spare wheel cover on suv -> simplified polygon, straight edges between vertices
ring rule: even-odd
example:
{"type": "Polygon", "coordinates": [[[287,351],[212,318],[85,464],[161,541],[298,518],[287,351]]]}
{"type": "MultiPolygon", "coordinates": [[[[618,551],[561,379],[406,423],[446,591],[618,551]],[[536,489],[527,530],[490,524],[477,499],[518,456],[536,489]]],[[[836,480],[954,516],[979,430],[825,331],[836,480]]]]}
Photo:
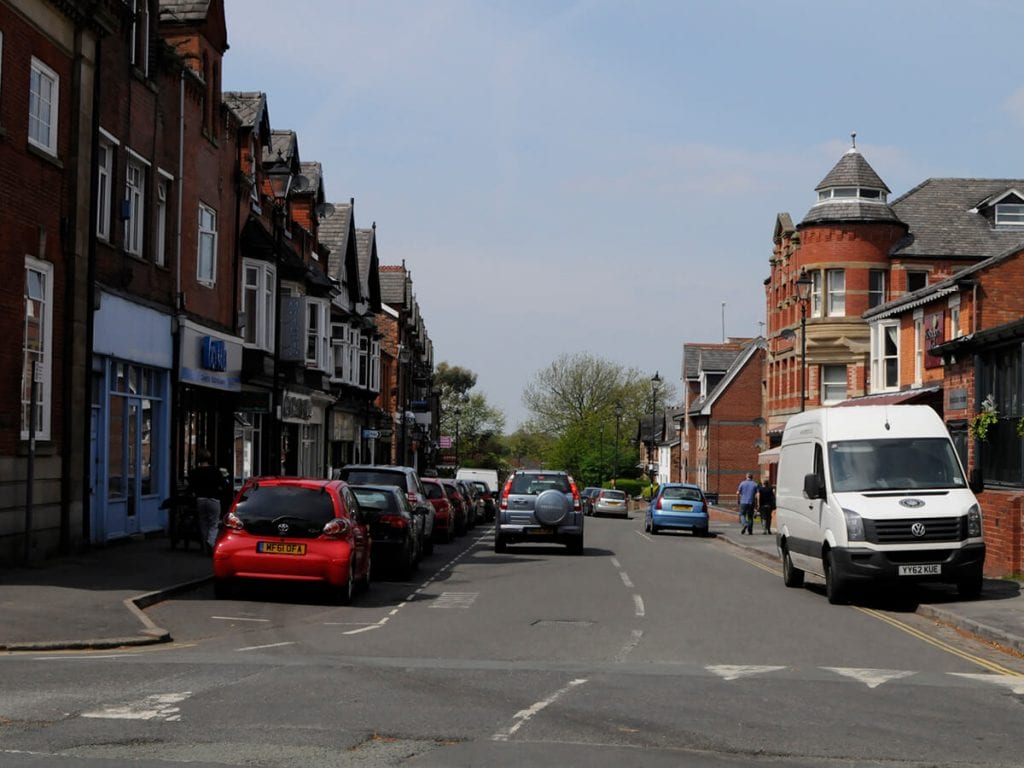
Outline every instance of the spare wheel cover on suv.
{"type": "Polygon", "coordinates": [[[567,517],[571,508],[571,504],[566,494],[556,489],[547,489],[537,496],[534,511],[536,519],[542,524],[548,526],[555,526],[563,522],[567,517]]]}

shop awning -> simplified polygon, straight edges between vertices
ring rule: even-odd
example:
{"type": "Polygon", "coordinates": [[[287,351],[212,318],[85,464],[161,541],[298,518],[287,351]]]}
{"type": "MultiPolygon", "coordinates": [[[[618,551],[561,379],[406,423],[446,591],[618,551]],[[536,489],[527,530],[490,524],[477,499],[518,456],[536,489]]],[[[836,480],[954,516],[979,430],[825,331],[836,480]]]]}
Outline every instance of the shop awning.
{"type": "Polygon", "coordinates": [[[758,453],[758,465],[764,465],[778,463],[779,459],[780,447],[777,446],[758,453]]]}

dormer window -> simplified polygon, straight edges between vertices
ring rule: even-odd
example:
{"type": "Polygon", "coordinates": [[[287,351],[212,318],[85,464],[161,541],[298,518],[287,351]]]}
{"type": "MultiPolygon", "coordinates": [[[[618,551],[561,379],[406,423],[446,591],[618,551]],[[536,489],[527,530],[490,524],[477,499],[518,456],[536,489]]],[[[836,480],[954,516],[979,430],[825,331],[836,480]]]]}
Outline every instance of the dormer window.
{"type": "Polygon", "coordinates": [[[995,224],[998,226],[1004,225],[1009,226],[1024,226],[1024,204],[1018,203],[998,203],[995,207],[995,224]]]}
{"type": "Polygon", "coordinates": [[[860,199],[885,202],[886,199],[884,191],[876,188],[856,187],[831,187],[819,191],[818,196],[818,201],[822,202],[834,199],[860,199]]]}

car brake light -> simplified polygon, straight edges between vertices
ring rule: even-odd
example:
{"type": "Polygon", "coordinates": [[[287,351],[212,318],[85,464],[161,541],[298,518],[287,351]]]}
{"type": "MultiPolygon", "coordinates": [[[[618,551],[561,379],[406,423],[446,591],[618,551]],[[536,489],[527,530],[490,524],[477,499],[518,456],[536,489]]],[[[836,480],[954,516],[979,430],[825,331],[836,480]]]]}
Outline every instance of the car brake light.
{"type": "Polygon", "coordinates": [[[512,482],[512,478],[509,478],[503,488],[500,500],[500,509],[505,510],[507,509],[507,501],[511,486],[512,482]]]}
{"type": "Polygon", "coordinates": [[[660,496],[657,500],[655,507],[658,510],[662,510],[662,499],[660,496]]]}
{"type": "Polygon", "coordinates": [[[379,521],[384,524],[394,528],[405,529],[408,525],[408,521],[404,516],[395,514],[385,514],[380,516],[379,521]]]}
{"type": "Polygon", "coordinates": [[[240,518],[233,512],[231,512],[224,518],[224,526],[233,530],[244,530],[244,525],[240,518]]]}
{"type": "Polygon", "coordinates": [[[574,511],[581,511],[581,502],[580,495],[576,486],[575,482],[570,480],[570,487],[573,495],[574,507],[574,511]]]}
{"type": "Polygon", "coordinates": [[[411,491],[407,493],[407,497],[410,502],[414,505],[418,503],[418,497],[416,493],[411,491]]]}
{"type": "Polygon", "coordinates": [[[345,518],[334,518],[326,523],[322,531],[323,536],[335,538],[341,538],[347,536],[351,529],[351,524],[349,520],[345,518]]]}

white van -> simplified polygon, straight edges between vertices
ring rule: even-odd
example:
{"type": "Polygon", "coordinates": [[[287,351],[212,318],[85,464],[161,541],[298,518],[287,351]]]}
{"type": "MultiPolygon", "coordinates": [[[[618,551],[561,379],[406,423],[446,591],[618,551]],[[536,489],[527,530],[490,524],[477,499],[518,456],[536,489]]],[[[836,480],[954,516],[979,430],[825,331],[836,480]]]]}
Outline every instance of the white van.
{"type": "Polygon", "coordinates": [[[985,553],[980,506],[968,481],[944,423],[932,407],[920,405],[827,407],[792,415],[784,429],[777,476],[777,540],[786,587],[801,587],[806,571],[824,578],[830,603],[844,603],[854,585],[869,582],[930,580],[956,583],[961,597],[974,598],[981,592],[985,553]]]}
{"type": "Polygon", "coordinates": [[[498,484],[498,473],[496,469],[476,468],[468,468],[464,467],[458,469],[456,473],[456,479],[474,481],[482,481],[493,494],[497,494],[499,489],[498,484]]]}

